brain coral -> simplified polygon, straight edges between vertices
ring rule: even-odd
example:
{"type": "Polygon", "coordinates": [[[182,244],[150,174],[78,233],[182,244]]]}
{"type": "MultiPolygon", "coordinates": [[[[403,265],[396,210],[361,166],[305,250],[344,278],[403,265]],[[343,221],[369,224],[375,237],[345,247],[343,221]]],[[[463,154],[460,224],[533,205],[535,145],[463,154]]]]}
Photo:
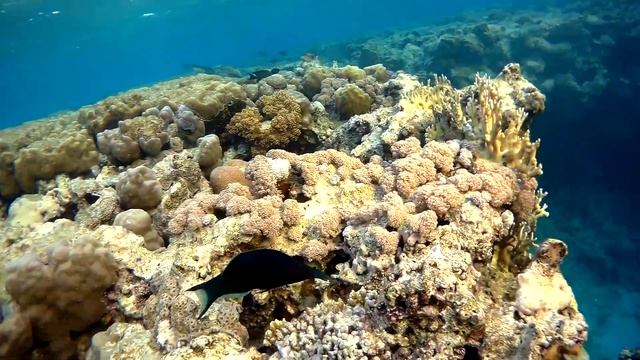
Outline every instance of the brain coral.
{"type": "Polygon", "coordinates": [[[229,184],[236,183],[244,185],[249,185],[249,180],[246,179],[245,172],[246,162],[241,160],[232,160],[212,170],[209,178],[211,186],[214,192],[218,193],[225,189],[229,184]]]}

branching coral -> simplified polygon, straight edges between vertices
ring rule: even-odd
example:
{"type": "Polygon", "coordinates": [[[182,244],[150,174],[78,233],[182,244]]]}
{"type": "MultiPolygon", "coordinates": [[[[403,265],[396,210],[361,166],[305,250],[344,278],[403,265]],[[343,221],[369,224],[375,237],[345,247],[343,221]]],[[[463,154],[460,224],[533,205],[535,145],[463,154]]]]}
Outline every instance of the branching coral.
{"type": "Polygon", "coordinates": [[[340,302],[330,301],[309,310],[296,319],[290,322],[278,320],[272,322],[265,336],[265,343],[277,349],[275,359],[297,359],[323,357],[342,359],[381,358],[391,357],[384,341],[384,337],[375,332],[375,326],[368,321],[363,308],[351,308],[340,302]]]}
{"type": "Polygon", "coordinates": [[[427,126],[427,138],[437,140],[446,140],[462,136],[466,121],[461,102],[461,93],[453,87],[450,81],[444,76],[435,76],[433,86],[430,82],[426,85],[416,87],[404,96],[400,101],[400,105],[404,111],[411,113],[423,112],[429,124],[427,126]]]}
{"type": "Polygon", "coordinates": [[[503,163],[512,168],[517,169],[530,176],[536,176],[542,174],[542,166],[538,164],[536,157],[537,150],[540,145],[540,141],[530,142],[530,131],[525,127],[528,116],[522,108],[515,109],[510,112],[505,113],[500,102],[497,86],[488,79],[481,77],[476,77],[476,83],[478,94],[477,112],[471,106],[467,107],[475,122],[474,128],[480,131],[479,136],[483,139],[486,156],[498,162],[503,163]]]}
{"type": "MultiPolygon", "coordinates": [[[[529,255],[537,218],[546,215],[542,192],[527,166],[535,168],[535,151],[500,152],[500,162],[490,151],[505,151],[511,133],[523,138],[529,123],[519,108],[532,112],[543,109],[541,94],[520,76],[517,66],[508,66],[498,78],[457,90],[443,77],[424,87],[408,75],[389,74],[380,65],[370,69],[302,66],[243,87],[207,77],[185,79],[156,89],[164,94],[144,97],[145,91],[102,103],[85,125],[100,128],[120,121],[121,129],[101,133],[127,137],[135,148],[142,148],[141,135],[150,146],[159,131],[170,135],[170,144],[155,156],[138,159],[147,149],[128,159],[144,166],[132,168],[103,156],[91,178],[58,176],[55,181],[41,182],[43,195],[23,197],[14,202],[0,233],[0,260],[17,258],[28,248],[42,254],[49,239],[83,232],[104,244],[123,267],[116,285],[108,291],[109,309],[117,323],[94,336],[89,358],[120,355],[174,358],[240,356],[260,358],[258,349],[272,352],[272,358],[344,357],[460,359],[479,355],[487,359],[504,359],[516,354],[553,355],[556,350],[566,354],[587,335],[582,320],[556,267],[563,246],[543,245],[533,262],[529,255]],[[235,254],[255,247],[276,249],[311,262],[313,266],[345,281],[306,282],[247,296],[242,303],[218,299],[204,319],[196,319],[197,303],[185,290],[220,273],[235,254]],[[353,116],[334,132],[336,144],[311,135],[318,119],[345,109],[340,103],[340,89],[360,89],[372,102],[373,112],[353,116]],[[249,91],[258,106],[236,113],[245,104],[233,94],[249,91]],[[313,105],[293,89],[316,91],[313,105]],[[194,111],[182,109],[182,121],[174,113],[182,103],[194,111]],[[150,249],[166,244],[155,252],[139,248],[144,239],[150,249]],[[485,114],[493,132],[485,139],[485,114]],[[204,128],[222,135],[200,136],[204,128]],[[248,144],[255,153],[246,162],[235,158],[247,159],[248,144]],[[76,222],[56,218],[72,216],[77,208],[76,222]],[[225,134],[219,131],[235,112],[225,134]],[[536,289],[552,289],[554,298],[536,289]],[[494,144],[504,134],[502,148],[494,144]],[[295,149],[299,154],[271,147],[295,149]],[[144,329],[133,322],[143,319],[144,329]]],[[[57,307],[87,300],[92,304],[79,304],[93,321],[103,313],[95,300],[108,284],[93,272],[108,273],[98,257],[74,247],[89,248],[84,237],[68,251],[53,250],[46,265],[33,257],[19,263],[24,270],[10,270],[7,287],[14,298],[13,315],[0,324],[0,354],[21,354],[34,343],[66,350],[50,354],[70,355],[69,331],[79,329],[86,341],[89,331],[66,325],[77,313],[62,319],[62,336],[52,335],[52,317],[35,317],[26,308],[57,307]],[[67,264],[85,266],[83,282],[70,292],[92,290],[80,300],[53,297],[57,276],[67,274],[67,264]],[[15,287],[36,293],[39,305],[27,304],[15,287]],[[82,259],[55,265],[65,251],[72,260],[78,253],[82,259]]],[[[0,176],[13,178],[14,155],[35,142],[27,135],[0,142],[0,151],[8,160],[0,165],[0,176]]]]}

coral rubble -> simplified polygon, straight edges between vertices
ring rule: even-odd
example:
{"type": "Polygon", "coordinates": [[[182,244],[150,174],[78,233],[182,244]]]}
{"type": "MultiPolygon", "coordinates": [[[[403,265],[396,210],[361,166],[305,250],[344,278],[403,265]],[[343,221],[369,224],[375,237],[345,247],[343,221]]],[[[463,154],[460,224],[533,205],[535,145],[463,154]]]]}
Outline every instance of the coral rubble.
{"type": "Polygon", "coordinates": [[[588,327],[558,266],[568,250],[562,241],[549,239],[538,246],[536,256],[531,256],[537,219],[548,215],[535,177],[541,174],[529,128],[535,115],[544,110],[544,95],[521,75],[519,65],[509,63],[495,79],[478,76],[472,85],[457,90],[444,76],[424,85],[408,74],[389,72],[383,65],[328,67],[308,61],[251,83],[198,75],[124,93],[73,113],[0,132],[2,199],[8,215],[0,220],[0,256],[3,311],[0,326],[0,357],[32,356],[151,359],[234,358],[256,359],[359,358],[461,359],[480,356],[486,359],[555,359],[582,355],[588,327]],[[198,301],[186,289],[218,274],[235,255],[254,248],[269,248],[300,257],[337,278],[336,282],[307,281],[264,292],[253,292],[241,300],[218,299],[201,321],[197,319],[198,301]],[[34,137],[25,132],[41,131],[49,125],[59,130],[51,139],[34,137]]]}

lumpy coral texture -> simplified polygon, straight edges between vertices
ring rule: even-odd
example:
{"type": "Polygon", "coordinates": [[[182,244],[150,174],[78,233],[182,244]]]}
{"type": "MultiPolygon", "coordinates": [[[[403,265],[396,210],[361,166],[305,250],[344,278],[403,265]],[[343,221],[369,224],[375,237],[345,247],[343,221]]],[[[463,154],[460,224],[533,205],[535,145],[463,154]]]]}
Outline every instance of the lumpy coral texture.
{"type": "Polygon", "coordinates": [[[0,132],[0,192],[7,215],[0,219],[0,248],[2,319],[0,326],[0,358],[175,359],[493,359],[562,359],[583,356],[588,327],[559,265],[569,251],[561,240],[539,241],[532,257],[537,220],[548,215],[536,178],[543,171],[535,156],[540,143],[531,138],[529,127],[544,107],[545,95],[523,76],[519,64],[507,64],[495,78],[479,75],[471,85],[457,89],[444,76],[424,85],[408,73],[393,73],[382,65],[329,67],[309,59],[258,80],[232,79],[201,75],[174,80],[114,96],[80,110],[0,132]],[[236,254],[259,247],[279,250],[333,276],[333,281],[306,281],[271,290],[251,292],[242,299],[220,299],[198,320],[198,299],[186,290],[219,274],[236,254]],[[37,137],[52,128],[55,135],[37,137]]]}

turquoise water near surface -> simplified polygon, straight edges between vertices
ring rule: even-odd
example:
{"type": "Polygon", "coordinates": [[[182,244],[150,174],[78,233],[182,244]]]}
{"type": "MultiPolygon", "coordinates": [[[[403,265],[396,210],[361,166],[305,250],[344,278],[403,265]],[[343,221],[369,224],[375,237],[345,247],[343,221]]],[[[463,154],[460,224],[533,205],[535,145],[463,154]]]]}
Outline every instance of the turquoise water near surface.
{"type": "Polygon", "coordinates": [[[0,4],[0,75],[2,84],[0,106],[5,110],[0,123],[0,128],[45,116],[56,111],[71,110],[121,91],[190,73],[189,65],[273,66],[277,62],[296,60],[307,50],[324,42],[343,40],[431,22],[471,9],[510,3],[503,1],[472,2],[456,0],[433,6],[417,0],[403,0],[392,3],[384,1],[311,1],[261,1],[251,0],[229,1],[107,1],[11,1],[0,4]]]}

